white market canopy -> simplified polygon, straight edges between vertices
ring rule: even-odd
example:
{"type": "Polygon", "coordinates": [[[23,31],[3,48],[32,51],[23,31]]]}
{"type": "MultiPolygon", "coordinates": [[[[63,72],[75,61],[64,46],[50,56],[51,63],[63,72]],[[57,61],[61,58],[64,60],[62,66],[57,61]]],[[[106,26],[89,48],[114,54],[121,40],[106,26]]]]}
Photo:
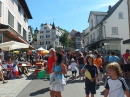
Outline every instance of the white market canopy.
{"type": "Polygon", "coordinates": [[[46,50],[45,49],[41,47],[36,50],[42,51],[46,50]]]}
{"type": "Polygon", "coordinates": [[[10,42],[5,42],[0,44],[0,48],[3,50],[7,51],[16,49],[25,48],[29,48],[29,45],[19,42],[13,41],[8,41],[10,42]]]}

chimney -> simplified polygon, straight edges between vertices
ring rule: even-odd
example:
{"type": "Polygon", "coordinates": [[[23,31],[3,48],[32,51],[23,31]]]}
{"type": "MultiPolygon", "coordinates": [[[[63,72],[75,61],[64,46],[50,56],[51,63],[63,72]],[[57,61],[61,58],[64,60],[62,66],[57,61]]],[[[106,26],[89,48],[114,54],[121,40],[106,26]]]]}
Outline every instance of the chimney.
{"type": "Polygon", "coordinates": [[[108,10],[108,12],[111,8],[111,5],[109,5],[108,10]]]}

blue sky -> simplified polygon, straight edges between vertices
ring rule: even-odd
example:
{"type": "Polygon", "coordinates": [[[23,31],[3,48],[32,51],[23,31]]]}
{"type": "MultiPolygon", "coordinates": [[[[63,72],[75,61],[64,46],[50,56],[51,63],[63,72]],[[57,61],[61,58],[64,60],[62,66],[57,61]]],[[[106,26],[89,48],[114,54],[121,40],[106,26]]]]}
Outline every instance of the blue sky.
{"type": "Polygon", "coordinates": [[[48,24],[53,23],[53,18],[54,20],[55,26],[60,27],[69,31],[72,31],[70,30],[74,29],[81,32],[89,26],[88,21],[88,19],[90,11],[102,11],[106,12],[108,10],[108,6],[110,5],[114,5],[118,0],[26,0],[27,3],[33,18],[29,20],[29,25],[33,27],[35,29],[37,26],[39,30],[40,28],[41,23],[45,23],[47,22],[48,24]]]}

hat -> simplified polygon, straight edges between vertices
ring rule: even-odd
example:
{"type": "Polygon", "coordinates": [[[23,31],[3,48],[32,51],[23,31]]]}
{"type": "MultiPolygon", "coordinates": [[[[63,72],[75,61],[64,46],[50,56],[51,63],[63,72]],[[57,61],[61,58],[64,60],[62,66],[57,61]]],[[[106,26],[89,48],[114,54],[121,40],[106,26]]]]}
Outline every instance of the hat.
{"type": "Polygon", "coordinates": [[[73,57],[71,60],[71,61],[75,61],[73,57]]]}

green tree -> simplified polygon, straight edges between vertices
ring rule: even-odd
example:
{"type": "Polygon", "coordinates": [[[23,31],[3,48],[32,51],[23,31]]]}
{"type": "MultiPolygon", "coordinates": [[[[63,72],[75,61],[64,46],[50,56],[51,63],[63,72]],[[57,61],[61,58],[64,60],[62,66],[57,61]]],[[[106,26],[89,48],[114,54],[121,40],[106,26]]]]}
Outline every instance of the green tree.
{"type": "Polygon", "coordinates": [[[68,47],[74,48],[74,41],[73,43],[72,39],[68,39],[68,47]]]}
{"type": "Polygon", "coordinates": [[[69,43],[68,38],[68,34],[66,30],[65,29],[65,33],[61,36],[59,40],[63,46],[63,48],[66,46],[68,46],[68,41],[69,43]]]}

